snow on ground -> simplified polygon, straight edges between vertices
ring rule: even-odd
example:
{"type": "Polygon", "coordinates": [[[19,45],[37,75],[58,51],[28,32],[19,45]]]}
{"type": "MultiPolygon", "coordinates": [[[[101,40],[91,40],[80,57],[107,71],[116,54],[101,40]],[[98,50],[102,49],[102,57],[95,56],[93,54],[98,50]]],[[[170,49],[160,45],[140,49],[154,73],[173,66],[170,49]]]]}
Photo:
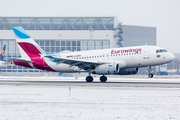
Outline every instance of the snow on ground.
{"type": "Polygon", "coordinates": [[[101,120],[116,120],[120,119],[125,120],[169,120],[169,119],[180,120],[180,88],[169,88],[147,87],[104,87],[82,86],[70,86],[72,87],[64,86],[45,86],[41,85],[37,86],[15,85],[0,85],[0,120],[32,120],[36,119],[41,120],[101,120]]]}

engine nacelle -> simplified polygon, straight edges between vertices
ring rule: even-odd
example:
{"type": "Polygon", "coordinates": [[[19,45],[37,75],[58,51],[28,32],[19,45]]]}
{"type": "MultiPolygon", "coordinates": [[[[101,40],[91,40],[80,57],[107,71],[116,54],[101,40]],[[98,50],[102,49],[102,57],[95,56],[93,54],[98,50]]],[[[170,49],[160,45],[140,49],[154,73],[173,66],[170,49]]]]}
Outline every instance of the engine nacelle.
{"type": "Polygon", "coordinates": [[[129,68],[125,69],[120,69],[119,74],[120,75],[126,75],[137,74],[138,70],[138,68],[129,68]]]}
{"type": "Polygon", "coordinates": [[[114,74],[119,72],[119,64],[115,63],[110,63],[112,64],[105,64],[99,65],[96,67],[94,72],[92,73],[104,75],[110,74],[114,74]]]}

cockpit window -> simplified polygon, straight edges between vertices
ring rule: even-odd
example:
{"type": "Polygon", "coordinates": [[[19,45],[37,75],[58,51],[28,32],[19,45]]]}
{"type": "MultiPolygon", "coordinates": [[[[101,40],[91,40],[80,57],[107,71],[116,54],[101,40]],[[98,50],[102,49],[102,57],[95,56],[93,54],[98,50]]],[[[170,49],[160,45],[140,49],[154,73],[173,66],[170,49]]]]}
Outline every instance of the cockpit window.
{"type": "Polygon", "coordinates": [[[167,50],[163,49],[159,50],[156,50],[156,54],[157,53],[167,52],[167,50]]]}

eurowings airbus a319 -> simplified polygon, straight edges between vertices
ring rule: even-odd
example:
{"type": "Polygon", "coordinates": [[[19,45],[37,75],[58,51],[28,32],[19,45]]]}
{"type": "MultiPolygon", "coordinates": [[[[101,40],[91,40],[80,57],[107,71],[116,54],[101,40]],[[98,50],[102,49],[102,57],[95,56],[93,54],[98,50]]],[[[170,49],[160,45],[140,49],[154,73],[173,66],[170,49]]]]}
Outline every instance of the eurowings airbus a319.
{"type": "Polygon", "coordinates": [[[108,78],[104,75],[111,75],[109,74],[120,75],[124,75],[135,74],[138,72],[138,68],[143,67],[148,67],[149,77],[151,78],[154,76],[151,72],[151,66],[154,66],[164,64],[172,61],[176,58],[172,53],[168,52],[164,48],[155,46],[141,46],[129,47],[115,48],[96,50],[83,51],[67,52],[62,52],[54,54],[51,54],[44,51],[41,48],[25,31],[22,27],[14,27],[13,30],[16,36],[16,40],[20,51],[21,57],[12,61],[16,65],[30,68],[34,68],[44,70],[58,72],[65,72],[70,73],[77,72],[88,72],[89,74],[86,78],[86,82],[92,82],[93,78],[91,74],[97,74],[102,75],[99,80],[102,82],[106,82],[108,78]]]}

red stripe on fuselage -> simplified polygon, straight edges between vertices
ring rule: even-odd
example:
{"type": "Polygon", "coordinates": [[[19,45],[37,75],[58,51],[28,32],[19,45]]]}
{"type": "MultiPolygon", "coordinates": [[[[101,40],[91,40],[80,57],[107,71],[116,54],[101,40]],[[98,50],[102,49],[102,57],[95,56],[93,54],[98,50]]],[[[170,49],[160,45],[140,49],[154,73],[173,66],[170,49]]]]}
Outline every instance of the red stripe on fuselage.
{"type": "Polygon", "coordinates": [[[35,65],[33,66],[39,69],[51,71],[56,71],[54,70],[50,67],[49,67],[45,61],[44,62],[44,58],[41,58],[40,54],[42,53],[33,45],[34,44],[24,42],[19,42],[21,43],[18,43],[21,47],[26,53],[30,58],[32,62],[33,60],[33,63],[31,64],[35,65]]]}

